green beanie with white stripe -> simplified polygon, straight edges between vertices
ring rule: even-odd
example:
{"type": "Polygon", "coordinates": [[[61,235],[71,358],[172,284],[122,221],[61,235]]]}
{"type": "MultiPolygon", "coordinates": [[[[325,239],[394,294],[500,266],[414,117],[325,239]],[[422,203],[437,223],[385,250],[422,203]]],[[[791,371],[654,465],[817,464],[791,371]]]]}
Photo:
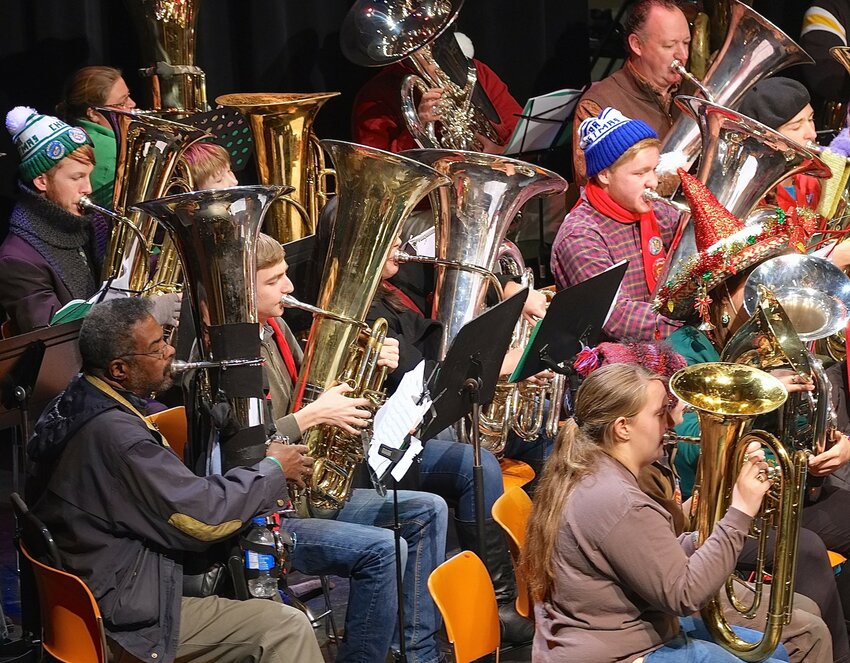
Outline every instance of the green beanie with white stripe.
{"type": "Polygon", "coordinates": [[[72,127],[55,117],[39,114],[34,108],[20,106],[12,109],[6,116],[6,126],[18,150],[21,161],[19,169],[22,180],[28,182],[49,170],[64,158],[77,149],[85,145],[92,145],[92,141],[86,132],[78,127],[72,127]]]}

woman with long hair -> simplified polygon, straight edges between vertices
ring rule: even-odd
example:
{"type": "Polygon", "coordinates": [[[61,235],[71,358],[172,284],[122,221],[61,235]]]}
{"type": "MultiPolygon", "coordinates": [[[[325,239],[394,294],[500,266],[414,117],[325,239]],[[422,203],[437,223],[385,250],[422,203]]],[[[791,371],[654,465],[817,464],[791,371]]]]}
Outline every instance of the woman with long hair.
{"type": "MultiPolygon", "coordinates": [[[[530,582],[536,617],[533,659],[542,663],[568,660],[595,661],[676,661],[686,651],[690,661],[738,661],[698,629],[684,634],[676,615],[689,615],[703,607],[731,574],[751,524],[771,483],[762,451],[751,449],[733,489],[729,510],[698,549],[692,532],[675,537],[670,514],[641,490],[636,477],[663,454],[663,435],[672,425],[668,394],[662,378],[635,364],[614,364],[600,368],[587,378],[577,392],[574,418],[564,426],[537,489],[521,563],[530,582]]],[[[740,633],[747,639],[760,637],[751,631],[740,633]]]]}
{"type": "Polygon", "coordinates": [[[104,115],[96,110],[100,106],[132,111],[136,106],[120,70],[106,66],[87,66],[76,71],[66,83],[62,99],[56,106],[57,115],[70,124],[82,127],[93,140],[96,165],[90,176],[92,191],[91,197],[94,202],[108,208],[112,208],[116,160],[116,139],[112,128],[104,115]]]}

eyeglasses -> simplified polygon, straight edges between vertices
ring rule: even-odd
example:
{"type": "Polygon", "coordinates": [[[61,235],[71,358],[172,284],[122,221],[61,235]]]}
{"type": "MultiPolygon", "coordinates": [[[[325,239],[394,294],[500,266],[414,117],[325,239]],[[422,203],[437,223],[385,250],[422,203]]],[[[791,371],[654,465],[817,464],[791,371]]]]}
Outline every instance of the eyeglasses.
{"type": "Polygon", "coordinates": [[[163,339],[161,339],[158,349],[152,351],[136,353],[126,353],[119,356],[120,357],[147,356],[162,360],[166,358],[170,345],[163,339]]]}
{"type": "Polygon", "coordinates": [[[129,108],[130,95],[128,94],[118,101],[113,103],[106,103],[105,106],[110,108],[125,109],[129,108]]]}

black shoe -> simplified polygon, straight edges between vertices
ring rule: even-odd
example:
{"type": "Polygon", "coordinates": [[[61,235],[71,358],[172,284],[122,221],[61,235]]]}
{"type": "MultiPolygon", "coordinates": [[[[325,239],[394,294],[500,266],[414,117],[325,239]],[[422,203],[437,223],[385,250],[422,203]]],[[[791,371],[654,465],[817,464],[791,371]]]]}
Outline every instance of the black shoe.
{"type": "Polygon", "coordinates": [[[534,635],[534,625],[532,621],[523,617],[517,613],[515,606],[517,591],[513,567],[504,532],[494,520],[485,521],[483,546],[479,545],[476,524],[460,521],[456,519],[455,523],[457,530],[459,542],[462,548],[471,550],[483,557],[491,579],[498,605],[501,628],[501,641],[503,645],[520,645],[530,643],[534,635]]]}

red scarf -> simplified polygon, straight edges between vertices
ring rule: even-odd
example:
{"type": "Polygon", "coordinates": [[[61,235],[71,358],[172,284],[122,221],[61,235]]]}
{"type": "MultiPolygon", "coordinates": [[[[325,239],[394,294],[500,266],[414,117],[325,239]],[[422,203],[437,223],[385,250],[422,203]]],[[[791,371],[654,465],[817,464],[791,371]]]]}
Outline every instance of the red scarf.
{"type": "Polygon", "coordinates": [[[293,354],[281,327],[275,318],[269,318],[268,323],[273,331],[273,336],[277,346],[284,361],[285,366],[294,386],[297,381],[297,370],[293,354]]]}
{"type": "Polygon", "coordinates": [[[607,192],[591,180],[585,187],[585,193],[591,206],[604,215],[620,223],[629,224],[640,222],[640,240],[645,276],[648,288],[651,293],[655,290],[657,279],[666,261],[666,253],[660,233],[657,220],[653,209],[639,214],[626,209],[613,200],[607,192]]]}
{"type": "Polygon", "coordinates": [[[424,313],[422,311],[416,304],[406,293],[396,286],[388,281],[384,280],[383,284],[405,307],[413,311],[420,316],[424,317],[424,313]]]}

